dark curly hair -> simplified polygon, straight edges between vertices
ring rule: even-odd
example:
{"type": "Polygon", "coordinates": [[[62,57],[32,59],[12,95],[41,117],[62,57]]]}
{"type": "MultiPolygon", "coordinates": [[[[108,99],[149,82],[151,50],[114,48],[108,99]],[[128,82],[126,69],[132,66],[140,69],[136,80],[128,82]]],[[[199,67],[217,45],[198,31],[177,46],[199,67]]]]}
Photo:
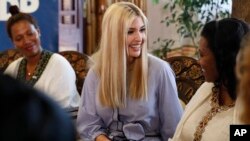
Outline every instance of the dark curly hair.
{"type": "Polygon", "coordinates": [[[7,24],[6,25],[8,35],[12,40],[11,28],[14,24],[18,22],[23,20],[26,21],[27,21],[35,26],[36,29],[39,29],[39,27],[36,20],[29,14],[20,12],[19,8],[15,5],[9,7],[9,12],[11,13],[11,17],[7,20],[7,24]]]}
{"type": "Polygon", "coordinates": [[[216,68],[218,72],[219,76],[218,80],[215,83],[216,86],[224,85],[228,90],[230,97],[235,100],[236,98],[236,86],[237,82],[235,74],[236,57],[238,52],[240,48],[240,44],[243,37],[249,30],[249,27],[247,23],[241,20],[233,18],[227,18],[217,21],[212,21],[206,24],[205,25],[201,33],[201,36],[205,38],[208,42],[208,47],[212,52],[213,53],[216,60],[216,68]]]}

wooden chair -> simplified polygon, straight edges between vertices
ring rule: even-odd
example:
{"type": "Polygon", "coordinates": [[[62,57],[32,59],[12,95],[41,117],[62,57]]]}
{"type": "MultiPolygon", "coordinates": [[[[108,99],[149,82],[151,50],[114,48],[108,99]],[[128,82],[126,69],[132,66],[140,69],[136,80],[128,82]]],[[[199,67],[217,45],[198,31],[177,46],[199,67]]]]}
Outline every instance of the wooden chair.
{"type": "Polygon", "coordinates": [[[203,75],[201,66],[198,63],[196,59],[190,57],[184,56],[177,56],[175,57],[171,57],[166,60],[168,62],[169,62],[172,68],[176,75],[176,80],[178,91],[179,98],[180,98],[186,105],[195,93],[196,91],[205,80],[204,76],[203,75]]]}

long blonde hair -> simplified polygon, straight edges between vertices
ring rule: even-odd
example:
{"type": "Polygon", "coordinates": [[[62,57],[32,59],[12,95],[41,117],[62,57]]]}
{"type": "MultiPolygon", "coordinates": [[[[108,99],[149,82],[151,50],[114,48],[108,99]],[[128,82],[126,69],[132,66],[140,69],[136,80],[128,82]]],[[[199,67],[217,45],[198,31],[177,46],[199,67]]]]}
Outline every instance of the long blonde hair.
{"type": "Polygon", "coordinates": [[[248,33],[243,39],[242,41],[241,48],[239,52],[237,57],[236,70],[236,74],[239,81],[238,86],[238,94],[239,94],[238,98],[240,103],[238,104],[243,104],[242,114],[241,112],[240,115],[240,120],[247,124],[250,124],[250,108],[249,110],[250,104],[250,34],[248,33]]]}
{"type": "Polygon", "coordinates": [[[126,100],[128,97],[132,99],[139,100],[147,100],[147,83],[148,69],[147,46],[147,40],[145,39],[142,49],[140,57],[136,59],[133,65],[130,75],[128,75],[127,60],[127,50],[126,45],[128,33],[129,28],[136,17],[141,17],[145,25],[146,31],[146,37],[147,35],[147,19],[141,10],[135,5],[131,3],[127,2],[119,2],[111,5],[106,11],[103,18],[102,25],[102,34],[100,42],[99,49],[92,57],[94,64],[93,68],[99,76],[100,80],[98,91],[101,104],[105,106],[116,107],[126,107],[126,100]]]}

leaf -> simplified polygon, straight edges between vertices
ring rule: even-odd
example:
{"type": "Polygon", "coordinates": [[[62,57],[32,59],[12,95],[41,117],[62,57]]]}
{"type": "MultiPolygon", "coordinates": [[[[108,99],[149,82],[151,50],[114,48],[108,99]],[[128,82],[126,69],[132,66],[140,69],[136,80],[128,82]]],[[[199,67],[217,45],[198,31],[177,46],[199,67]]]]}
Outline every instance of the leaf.
{"type": "Polygon", "coordinates": [[[158,4],[159,2],[159,0],[152,0],[153,4],[158,4]]]}
{"type": "Polygon", "coordinates": [[[168,9],[169,5],[169,3],[168,3],[164,5],[163,9],[168,9]]]}
{"type": "Polygon", "coordinates": [[[172,5],[170,8],[170,12],[171,12],[175,9],[175,5],[172,5]]]}

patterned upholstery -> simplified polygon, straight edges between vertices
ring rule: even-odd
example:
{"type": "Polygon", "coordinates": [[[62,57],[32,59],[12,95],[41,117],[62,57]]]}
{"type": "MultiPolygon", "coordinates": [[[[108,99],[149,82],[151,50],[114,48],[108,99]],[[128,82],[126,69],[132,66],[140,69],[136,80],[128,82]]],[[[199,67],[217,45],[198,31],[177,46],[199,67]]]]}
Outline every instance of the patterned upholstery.
{"type": "MultiPolygon", "coordinates": [[[[60,54],[66,58],[70,63],[75,71],[77,79],[76,82],[78,92],[81,94],[82,86],[88,70],[87,68],[87,64],[88,56],[82,53],[75,51],[63,51],[58,53],[60,54]]],[[[9,49],[5,51],[0,53],[0,72],[3,72],[7,67],[10,63],[22,56],[18,51],[17,49],[9,49]]]]}
{"type": "Polygon", "coordinates": [[[22,56],[18,51],[17,49],[9,49],[5,51],[0,53],[0,72],[3,72],[7,67],[10,63],[22,56]]]}
{"type": "Polygon", "coordinates": [[[175,57],[171,57],[166,60],[170,63],[170,64],[176,75],[176,81],[178,89],[179,97],[186,105],[195,93],[196,91],[204,81],[205,79],[202,73],[202,69],[200,65],[198,63],[196,59],[190,57],[184,56],[177,56],[175,57]]]}
{"type": "Polygon", "coordinates": [[[76,51],[63,51],[58,53],[61,54],[63,56],[69,61],[71,65],[74,69],[76,74],[77,79],[76,83],[78,92],[79,92],[80,95],[81,93],[83,84],[88,71],[87,62],[89,58],[87,55],[76,51]]]}

